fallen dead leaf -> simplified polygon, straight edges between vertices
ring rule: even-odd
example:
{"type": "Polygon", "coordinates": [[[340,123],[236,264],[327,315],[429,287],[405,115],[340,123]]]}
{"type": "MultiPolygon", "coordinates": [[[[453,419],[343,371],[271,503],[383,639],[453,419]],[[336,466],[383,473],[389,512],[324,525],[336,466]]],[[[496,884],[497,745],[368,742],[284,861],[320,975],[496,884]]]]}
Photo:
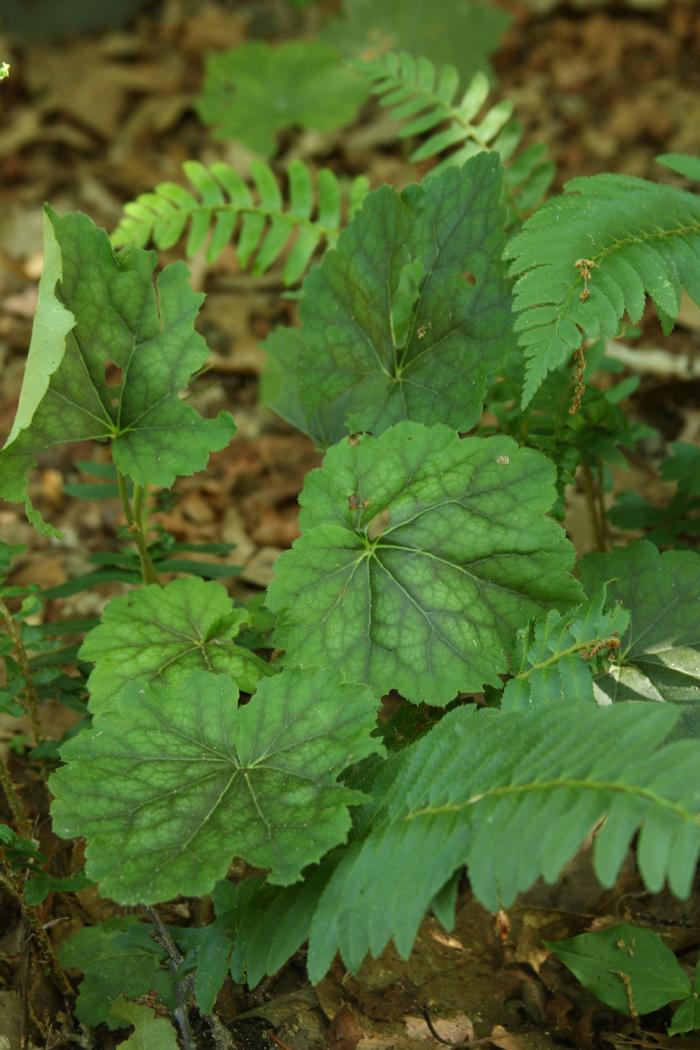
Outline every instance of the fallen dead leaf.
{"type": "Polygon", "coordinates": [[[493,1045],[499,1048],[499,1050],[523,1050],[523,1042],[516,1036],[511,1034],[501,1025],[495,1025],[489,1037],[493,1045]]]}
{"type": "Polygon", "coordinates": [[[278,547],[263,547],[256,552],[247,564],[240,577],[244,581],[262,587],[267,587],[274,577],[274,566],[277,559],[282,552],[278,547]]]}
{"type": "Polygon", "coordinates": [[[465,950],[464,944],[457,938],[446,933],[440,928],[431,929],[430,935],[436,942],[454,950],[461,951],[465,950]]]}
{"type": "Polygon", "coordinates": [[[366,1033],[356,1014],[347,1004],[343,1004],[336,1013],[326,1034],[328,1050],[356,1050],[357,1045],[366,1033]]]}

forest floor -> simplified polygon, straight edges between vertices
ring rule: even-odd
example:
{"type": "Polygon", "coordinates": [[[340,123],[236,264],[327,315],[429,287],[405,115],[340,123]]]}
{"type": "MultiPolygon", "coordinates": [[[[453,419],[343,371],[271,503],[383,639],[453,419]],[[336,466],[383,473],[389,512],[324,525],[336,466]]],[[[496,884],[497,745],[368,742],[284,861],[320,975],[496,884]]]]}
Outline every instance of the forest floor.
{"type": "MultiPolygon", "coordinates": [[[[224,4],[197,0],[164,0],[155,14],[129,28],[53,44],[0,40],[0,55],[14,67],[0,97],[0,445],[15,415],[41,271],[41,204],[47,200],[59,211],[78,208],[113,230],[125,202],[165,179],[179,180],[184,159],[224,159],[246,175],[252,156],[240,145],[216,142],[192,112],[206,53],[252,38],[287,39],[304,33],[315,5],[300,12],[284,0],[224,4]]],[[[652,925],[680,952],[700,943],[700,900],[679,904],[645,895],[631,866],[611,893],[599,890],[584,854],[555,887],[537,887],[507,915],[490,916],[464,893],[452,934],[427,918],[408,962],[389,950],[352,977],[339,965],[314,989],[305,980],[303,954],[253,992],[227,985],[216,1008],[238,1047],[298,1050],[407,1050],[445,1045],[481,1045],[513,1050],[548,1050],[552,1047],[700,1047],[700,1038],[666,1038],[664,1012],[644,1018],[644,1029],[597,1003],[549,954],[543,942],[630,918],[652,925]]],[[[526,142],[547,142],[558,166],[556,189],[574,176],[611,171],[663,179],[655,155],[700,149],[700,15],[696,3],[679,3],[644,12],[618,6],[593,10],[558,9],[540,16],[516,0],[507,5],[514,21],[495,60],[499,96],[511,98],[526,129],[526,142]]],[[[255,278],[237,271],[231,251],[210,269],[199,256],[192,263],[193,282],[208,294],[199,325],[213,352],[212,368],[196,382],[194,401],[209,415],[224,407],[233,413],[239,430],[230,447],[214,456],[205,474],[177,482],[175,503],[157,519],[180,541],[236,543],[230,559],[241,571],[231,582],[231,593],[244,597],[268,585],[276,558],[297,536],[296,499],[306,473],[321,460],[311,443],[259,404],[260,341],[278,323],[294,323],[296,304],[282,298],[278,275],[255,278]]],[[[663,345],[654,320],[644,320],[639,363],[641,382],[628,407],[632,416],[657,428],[661,437],[637,450],[615,478],[616,489],[635,488],[653,501],[663,500],[668,488],[656,471],[669,442],[700,440],[700,310],[685,304],[677,330],[663,345]]],[[[27,545],[11,582],[52,587],[91,568],[90,554],[115,548],[121,509],[116,501],[85,503],[66,494],[65,485],[80,479],[77,462],[101,455],[88,445],[54,450],[37,473],[31,493],[36,503],[64,535],[59,541],[39,539],[16,506],[0,505],[0,536],[7,543],[27,545]]],[[[421,175],[378,107],[368,103],[356,125],[338,132],[285,135],[279,160],[294,157],[401,187],[421,175]]],[[[20,998],[8,965],[17,936],[11,909],[0,904],[0,976],[8,981],[0,996],[0,1049],[15,1050],[20,998]]],[[[52,936],[61,940],[83,923],[104,920],[107,906],[90,889],[81,893],[79,909],[55,897],[52,936]]],[[[98,614],[117,584],[47,604],[47,615],[81,618],[98,614]]],[[[0,715],[0,746],[10,755],[17,781],[30,793],[33,775],[15,738],[28,728],[0,715]]],[[[592,549],[593,539],[583,494],[572,490],[567,527],[580,553],[592,549]]],[[[63,1007],[48,999],[57,1019],[52,1046],[113,1047],[117,1040],[105,1028],[71,1043],[56,1034],[71,1030],[63,1007]]],[[[60,737],[71,713],[48,709],[46,733],[60,737]]],[[[168,919],[181,922],[187,903],[174,906],[168,919]]]]}

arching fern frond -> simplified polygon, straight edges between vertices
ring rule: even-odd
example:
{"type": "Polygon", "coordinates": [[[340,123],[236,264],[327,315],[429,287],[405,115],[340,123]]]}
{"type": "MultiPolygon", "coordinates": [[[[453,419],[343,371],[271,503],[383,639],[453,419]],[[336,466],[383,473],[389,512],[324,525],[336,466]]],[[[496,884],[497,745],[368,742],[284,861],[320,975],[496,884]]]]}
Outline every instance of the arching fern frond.
{"type": "Polygon", "coordinates": [[[150,242],[163,251],[173,247],[190,226],[185,250],[188,258],[200,249],[209,235],[207,262],[213,263],[229,243],[234,243],[238,262],[242,270],[249,267],[254,275],[264,274],[291,245],[283,270],[284,283],[293,284],[300,280],[319,244],[333,245],[344,221],[360,204],[367,190],[367,181],[363,177],[356,179],[346,192],[334,173],[326,168],[317,173],[315,184],[308,167],[294,159],[287,168],[289,200],[285,203],[276,176],[267,164],[258,160],[251,165],[253,190],[238,173],[222,162],[216,162],[207,167],[196,161],[186,161],[182,168],[194,191],[173,182],[160,183],[152,192],[142,194],[124,207],[124,216],[112,236],[113,246],[133,245],[141,248],[150,242]]]}
{"type": "Polygon", "coordinates": [[[450,713],[416,745],[399,753],[371,791],[375,801],[358,814],[354,838],[334,864],[311,923],[308,963],[311,981],[321,980],[338,950],[348,968],[356,971],[368,951],[377,957],[392,937],[401,955],[407,958],[424,915],[455,871],[466,865],[473,893],[489,911],[508,906],[540,877],[552,883],[602,818],[606,822],[597,834],[593,853],[596,876],[605,887],[613,885],[635,833],[640,831],[636,855],[641,875],[650,892],[658,892],[667,879],[674,894],[685,899],[691,890],[700,844],[700,799],[695,772],[700,753],[698,740],[679,741],[659,746],[678,718],[670,706],[621,704],[603,708],[575,702],[558,704],[546,711],[480,712],[465,706],[450,713]],[[387,907],[386,882],[391,881],[391,899],[387,907]]]}
{"type": "Polygon", "coordinates": [[[510,210],[510,223],[521,221],[542,199],[553,179],[555,168],[544,145],[533,145],[514,156],[522,138],[522,125],[512,118],[513,104],[507,99],[490,106],[486,106],[490,89],[489,80],[483,72],[476,73],[461,96],[459,72],[450,64],[437,69],[427,57],[415,57],[405,52],[389,52],[374,60],[354,65],[372,84],[372,93],[380,97],[380,105],[394,109],[393,116],[405,123],[398,135],[402,138],[431,133],[410,155],[414,162],[443,156],[434,171],[439,171],[450,165],[460,165],[481,150],[493,150],[499,153],[505,165],[505,187],[510,210]]]}
{"type": "Polygon", "coordinates": [[[613,884],[636,832],[639,871],[650,892],[657,892],[667,879],[673,894],[685,898],[691,889],[700,843],[700,799],[695,772],[700,755],[698,739],[662,743],[680,714],[668,704],[619,704],[603,707],[575,700],[523,711],[476,711],[472,705],[453,710],[415,744],[368,768],[369,780],[350,778],[351,786],[369,793],[371,801],[355,810],[350,840],[307,871],[303,883],[285,887],[244,884],[225,920],[234,945],[234,980],[248,973],[251,984],[276,971],[307,937],[309,977],[314,983],[324,978],[338,950],[348,970],[357,970],[368,952],[377,957],[392,937],[402,957],[409,957],[420,923],[429,908],[449,930],[454,916],[454,876],[466,867],[474,895],[489,911],[508,906],[540,877],[552,883],[592,830],[598,826],[593,853],[595,874],[605,887],[613,884]],[[274,929],[275,950],[270,950],[270,930],[274,929]]]}
{"type": "Polygon", "coordinates": [[[518,277],[514,293],[514,307],[520,315],[515,324],[527,361],[522,403],[526,407],[548,373],[567,362],[588,338],[617,336],[624,313],[634,322],[640,320],[649,294],[665,330],[670,330],[678,314],[682,289],[700,304],[700,197],[689,192],[629,176],[602,174],[568,181],[564,194],[549,201],[526,221],[521,231],[510,240],[505,253],[513,260],[510,273],[518,277]]]}

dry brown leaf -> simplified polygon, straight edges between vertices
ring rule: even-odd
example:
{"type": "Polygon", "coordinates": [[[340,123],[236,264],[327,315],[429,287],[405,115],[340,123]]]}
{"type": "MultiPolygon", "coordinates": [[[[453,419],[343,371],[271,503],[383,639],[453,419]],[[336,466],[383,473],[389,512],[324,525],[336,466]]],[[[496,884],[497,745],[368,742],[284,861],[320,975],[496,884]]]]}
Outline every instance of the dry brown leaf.
{"type": "Polygon", "coordinates": [[[328,1050],[356,1050],[357,1045],[366,1034],[366,1030],[355,1013],[347,1004],[343,1004],[336,1013],[326,1034],[328,1050]]]}
{"type": "Polygon", "coordinates": [[[446,933],[440,928],[435,928],[430,931],[430,936],[438,943],[453,950],[464,951],[466,946],[457,938],[446,933]]]}
{"type": "Polygon", "coordinates": [[[262,587],[267,587],[274,577],[274,566],[277,559],[282,552],[278,547],[263,547],[256,552],[246,565],[240,577],[244,581],[262,587]]]}
{"type": "Polygon", "coordinates": [[[510,1033],[501,1025],[495,1025],[489,1037],[493,1045],[499,1048],[499,1050],[524,1050],[522,1041],[516,1036],[510,1033]]]}

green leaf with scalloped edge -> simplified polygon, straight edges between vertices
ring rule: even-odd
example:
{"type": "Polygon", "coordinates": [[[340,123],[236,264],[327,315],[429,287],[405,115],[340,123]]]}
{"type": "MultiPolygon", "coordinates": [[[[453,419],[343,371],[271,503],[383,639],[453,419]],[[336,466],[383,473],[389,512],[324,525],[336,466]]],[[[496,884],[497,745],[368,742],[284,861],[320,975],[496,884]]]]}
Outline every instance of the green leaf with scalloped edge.
{"type": "Polygon", "coordinates": [[[125,1027],[129,1022],[111,1015],[111,1007],[121,994],[135,998],[154,991],[160,1001],[172,1010],[176,1003],[172,977],[168,969],[164,951],[152,938],[150,925],[139,922],[136,916],[119,916],[93,926],[85,926],[63,942],[58,951],[59,959],[64,967],[84,971],[84,976],[80,984],[75,1009],[75,1016],[85,1024],[94,1027],[105,1022],[111,1029],[125,1027]]]}
{"type": "Polygon", "coordinates": [[[196,109],[202,121],[214,125],[215,137],[237,140],[259,155],[268,156],[275,152],[278,131],[296,125],[320,131],[332,130],[351,122],[369,92],[359,76],[341,63],[338,53],[325,43],[309,40],[296,40],[274,45],[256,41],[247,42],[230,50],[211,54],[207,57],[204,83],[196,109]]]}
{"type": "Polygon", "coordinates": [[[301,499],[301,538],[277,561],[275,578],[268,591],[267,606],[280,614],[275,641],[288,651],[287,664],[341,666],[351,677],[369,682],[380,694],[395,688],[410,700],[443,706],[459,691],[479,691],[485,683],[500,687],[519,625],[553,607],[566,608],[580,597],[579,585],[569,573],[575,554],[563,531],[547,514],[556,496],[554,466],[542,455],[501,437],[461,439],[446,427],[403,422],[377,438],[353,437],[329,449],[322,467],[307,476],[301,499]]]}
{"type": "Polygon", "coordinates": [[[322,37],[345,54],[363,58],[371,58],[389,51],[403,50],[416,55],[424,55],[437,65],[452,63],[465,78],[480,70],[487,71],[494,78],[488,57],[497,49],[501,37],[511,20],[506,12],[485,0],[413,0],[381,0],[344,0],[343,17],[333,20],[322,32],[322,37]]]}
{"type": "Polygon", "coordinates": [[[54,444],[88,440],[111,441],[115,466],[137,484],[169,487],[177,476],[195,473],[206,465],[210,453],[225,446],[236,429],[229,414],[223,411],[214,419],[205,419],[178,394],[207,357],[207,346],[193,327],[202,298],[189,287],[187,269],[180,263],[165,268],[154,284],[155,253],[132,248],[115,255],[106,233],[79,212],[60,217],[47,208],[45,219],[46,265],[19,408],[11,434],[0,454],[0,496],[17,502],[26,499],[28,473],[40,452],[54,444]]]}
{"type": "Polygon", "coordinates": [[[480,418],[487,387],[512,342],[510,291],[502,262],[504,213],[501,165],[497,154],[481,153],[459,168],[450,169],[419,186],[410,186],[400,194],[386,185],[369,194],[350,225],[340,235],[337,246],[305,280],[300,308],[301,329],[278,328],[265,343],[266,352],[278,364],[284,379],[271,405],[274,409],[321,444],[332,444],[349,431],[381,431],[405,418],[428,424],[441,422],[465,432],[480,418]]]}
{"type": "Polygon", "coordinates": [[[122,1050],[180,1050],[173,1024],[166,1018],[157,1016],[152,1008],[127,1000],[121,995],[112,1006],[111,1016],[134,1027],[134,1031],[127,1040],[119,1044],[122,1050]]]}
{"type": "Polygon", "coordinates": [[[700,736],[700,554],[685,550],[660,552],[651,542],[643,540],[605,554],[590,554],[581,561],[582,582],[590,593],[607,580],[609,600],[621,602],[630,612],[629,627],[622,637],[618,660],[609,672],[596,680],[595,688],[600,699],[666,701],[678,704],[684,709],[677,733],[700,736]]]}
{"type": "Polygon", "coordinates": [[[207,894],[226,874],[235,856],[269,872],[269,881],[283,885],[295,882],[303,869],[345,838],[351,825],[348,809],[366,796],[337,782],[344,768],[383,748],[371,734],[376,722],[376,701],[368,687],[342,681],[336,672],[292,670],[261,682],[253,700],[243,707],[236,706],[237,690],[228,677],[198,671],[175,687],[127,685],[114,708],[96,715],[93,731],[83,732],[60,749],[65,763],[51,778],[54,830],[61,836],[86,838],[86,873],[98,883],[102,894],[122,904],[154,903],[175,897],[207,894]]]}
{"type": "Polygon", "coordinates": [[[79,653],[80,659],[96,663],[88,683],[91,711],[99,712],[112,706],[121,689],[130,682],[141,684],[156,682],[165,687],[176,687],[196,669],[229,674],[240,690],[253,693],[260,678],[275,673],[275,668],[234,641],[240,630],[251,619],[245,609],[235,608],[223,585],[193,577],[175,579],[165,586],[150,585],[113,598],[105,608],[101,623],[87,634],[79,653]]]}

